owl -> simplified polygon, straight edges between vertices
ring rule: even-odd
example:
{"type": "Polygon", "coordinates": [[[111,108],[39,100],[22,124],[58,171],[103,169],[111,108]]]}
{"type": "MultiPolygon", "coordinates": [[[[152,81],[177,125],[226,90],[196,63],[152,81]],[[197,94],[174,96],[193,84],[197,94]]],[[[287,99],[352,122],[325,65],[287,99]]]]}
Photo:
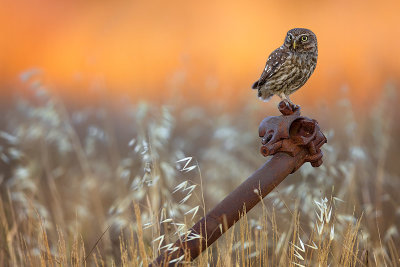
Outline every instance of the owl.
{"type": "Polygon", "coordinates": [[[318,53],[316,35],[310,30],[302,28],[295,28],[288,31],[285,39],[283,45],[272,52],[267,61],[260,78],[253,84],[252,88],[258,90],[258,97],[264,101],[269,100],[273,95],[277,95],[283,100],[285,100],[292,104],[293,104],[288,96],[304,85],[314,71],[317,63],[318,53]]]}

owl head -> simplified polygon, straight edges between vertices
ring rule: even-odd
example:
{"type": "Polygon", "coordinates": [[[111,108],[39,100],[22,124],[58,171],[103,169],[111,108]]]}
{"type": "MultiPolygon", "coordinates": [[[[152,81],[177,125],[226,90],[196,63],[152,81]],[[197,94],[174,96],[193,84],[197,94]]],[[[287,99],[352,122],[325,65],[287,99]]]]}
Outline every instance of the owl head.
{"type": "Polygon", "coordinates": [[[295,52],[317,52],[317,40],[316,36],[311,30],[303,28],[295,28],[288,31],[284,42],[284,46],[291,50],[295,52]]]}

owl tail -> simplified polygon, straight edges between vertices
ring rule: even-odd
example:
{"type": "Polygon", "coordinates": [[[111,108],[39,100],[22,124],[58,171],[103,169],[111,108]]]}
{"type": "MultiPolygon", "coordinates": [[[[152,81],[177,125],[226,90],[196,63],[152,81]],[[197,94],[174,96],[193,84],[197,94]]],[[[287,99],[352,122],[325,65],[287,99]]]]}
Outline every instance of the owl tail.
{"type": "Polygon", "coordinates": [[[252,89],[257,89],[258,88],[259,80],[255,81],[257,82],[254,82],[253,86],[252,84],[252,89]]]}

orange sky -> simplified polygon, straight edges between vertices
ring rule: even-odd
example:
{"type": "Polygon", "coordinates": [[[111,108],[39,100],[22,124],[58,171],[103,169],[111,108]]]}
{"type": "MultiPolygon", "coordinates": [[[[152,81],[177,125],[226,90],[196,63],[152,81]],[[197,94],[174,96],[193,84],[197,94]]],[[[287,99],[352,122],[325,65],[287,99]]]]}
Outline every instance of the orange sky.
{"type": "Polygon", "coordinates": [[[102,81],[110,93],[116,95],[127,94],[134,98],[162,96],[170,87],[177,86],[187,88],[186,94],[198,94],[205,99],[218,95],[232,98],[249,97],[250,86],[258,78],[270,52],[281,44],[287,30],[294,27],[308,27],[316,33],[319,43],[319,59],[316,71],[306,86],[292,97],[296,99],[328,100],[337,96],[342,85],[348,85],[351,97],[361,104],[369,102],[388,80],[400,81],[400,32],[399,21],[400,1],[340,1],[231,1],[130,1],[126,0],[104,1],[3,0],[0,6],[0,91],[5,92],[11,88],[20,86],[19,73],[34,67],[42,69],[48,83],[51,88],[71,97],[79,99],[98,81],[102,81]]]}

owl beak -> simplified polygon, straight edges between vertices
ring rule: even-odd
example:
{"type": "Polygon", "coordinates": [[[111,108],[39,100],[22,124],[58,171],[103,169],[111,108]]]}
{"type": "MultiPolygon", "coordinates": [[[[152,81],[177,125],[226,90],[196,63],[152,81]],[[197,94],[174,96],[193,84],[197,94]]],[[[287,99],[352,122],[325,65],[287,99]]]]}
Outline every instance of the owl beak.
{"type": "Polygon", "coordinates": [[[294,39],[293,44],[293,48],[295,51],[296,47],[296,41],[294,39]]]}

